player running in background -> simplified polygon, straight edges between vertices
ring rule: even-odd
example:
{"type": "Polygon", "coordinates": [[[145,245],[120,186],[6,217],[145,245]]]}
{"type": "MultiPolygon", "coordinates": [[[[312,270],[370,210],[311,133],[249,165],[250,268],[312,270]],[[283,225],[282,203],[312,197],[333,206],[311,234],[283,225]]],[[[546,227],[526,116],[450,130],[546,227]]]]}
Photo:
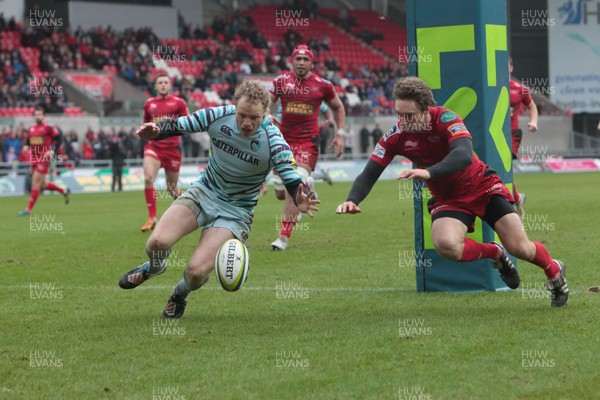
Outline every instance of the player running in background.
{"type": "MultiPolygon", "coordinates": [[[[313,171],[307,180],[306,185],[312,189],[316,197],[318,198],[314,183],[315,180],[322,180],[330,185],[333,185],[333,181],[329,173],[329,168],[318,167],[317,169],[313,171]]],[[[277,174],[272,172],[267,179],[274,185],[275,195],[278,200],[285,200],[285,188],[281,180],[277,174]]],[[[325,117],[325,124],[330,128],[336,129],[336,126],[333,114],[331,110],[326,103],[321,103],[319,110],[319,113],[325,117]]],[[[278,108],[277,116],[272,118],[272,122],[280,129],[282,109],[280,105],[278,108]]],[[[266,191],[266,187],[261,188],[261,194],[266,191]]]]}
{"type": "MultiPolygon", "coordinates": [[[[315,168],[319,153],[319,128],[318,124],[319,108],[324,100],[333,112],[336,125],[338,129],[333,142],[337,158],[343,153],[344,141],[345,111],[343,105],[332,84],[311,71],[314,55],[307,45],[298,45],[292,53],[292,61],[293,71],[288,71],[278,76],[274,81],[269,91],[270,97],[269,110],[273,109],[278,99],[281,99],[282,112],[281,129],[283,136],[290,146],[296,160],[303,182],[306,183],[311,173],[315,168]]],[[[271,245],[273,250],[285,250],[294,227],[297,221],[299,213],[290,195],[286,195],[282,217],[282,226],[279,236],[271,245]]]]}
{"type": "MultiPolygon", "coordinates": [[[[139,229],[143,232],[150,231],[156,226],[157,220],[156,193],[154,182],[160,168],[164,168],[168,192],[175,200],[179,195],[178,182],[182,156],[179,137],[172,137],[162,141],[150,141],[145,144],[143,161],[144,181],[144,192],[149,218],[145,225],[139,229]]],[[[171,87],[171,81],[167,74],[159,74],[155,79],[155,88],[158,95],[147,100],[144,106],[144,123],[152,122],[157,123],[164,119],[171,119],[187,115],[189,112],[186,103],[180,98],[170,95],[171,87]]]]}
{"type": "Polygon", "coordinates": [[[151,277],[164,272],[171,247],[183,237],[203,226],[198,246],[190,259],[182,280],[176,285],[163,313],[164,318],[179,318],[183,314],[189,293],[200,288],[208,281],[210,272],[214,269],[215,255],[225,241],[235,237],[243,242],[248,238],[253,218],[253,209],[257,202],[260,187],[272,166],[277,170],[298,209],[312,217],[319,201],[311,198],[312,192],[305,193],[292,153],[277,127],[266,116],[269,95],[261,83],[254,81],[244,81],[236,90],[234,97],[235,105],[203,109],[175,120],[166,120],[157,124],[149,123],[143,125],[137,133],[141,138],[159,140],[192,133],[207,131],[211,138],[212,150],[207,168],[202,171],[199,179],[168,208],[148,240],[146,250],[150,260],[127,272],[119,281],[120,288],[129,289],[135,288],[151,277]]]}
{"type": "MultiPolygon", "coordinates": [[[[521,144],[523,132],[519,127],[519,123],[518,119],[524,107],[526,108],[530,119],[527,125],[527,129],[531,132],[537,132],[538,111],[535,103],[532,98],[528,89],[519,82],[510,79],[509,87],[510,91],[511,123],[512,145],[512,155],[514,160],[518,158],[518,151],[521,144]]],[[[519,194],[517,190],[514,175],[513,178],[513,187],[515,203],[517,208],[517,212],[522,219],[524,215],[524,209],[526,197],[524,193],[519,194]]],[[[513,67],[512,58],[509,57],[509,71],[512,75],[513,67]]]]}
{"type": "Polygon", "coordinates": [[[25,141],[30,147],[30,159],[32,179],[30,198],[27,207],[24,211],[19,212],[20,217],[30,215],[42,190],[46,189],[52,191],[56,191],[62,194],[65,200],[65,204],[69,203],[70,188],[62,188],[52,182],[46,182],[46,176],[51,166],[52,161],[56,159],[62,140],[60,133],[57,129],[44,122],[45,112],[42,107],[36,107],[33,112],[33,116],[36,124],[29,128],[25,141]]]}
{"type": "Polygon", "coordinates": [[[361,212],[358,205],[366,197],[381,174],[396,155],[404,156],[416,164],[417,168],[403,171],[398,178],[424,180],[433,197],[427,203],[432,220],[431,233],[435,249],[443,257],[456,262],[468,262],[488,257],[508,287],[515,289],[520,285],[519,273],[508,257],[508,253],[539,266],[548,278],[548,288],[552,293],[551,307],[565,306],[569,294],[563,262],[552,259],[544,245],[529,240],[524,230],[523,225],[513,206],[513,197],[493,169],[485,164],[473,153],[471,136],[460,117],[448,109],[436,106],[430,89],[420,78],[410,77],[396,81],[393,91],[398,122],[377,144],[363,172],[356,178],[346,201],[337,207],[336,212],[353,214],[361,212]],[[497,233],[502,243],[479,243],[465,236],[474,230],[475,217],[481,218],[497,233]]]}

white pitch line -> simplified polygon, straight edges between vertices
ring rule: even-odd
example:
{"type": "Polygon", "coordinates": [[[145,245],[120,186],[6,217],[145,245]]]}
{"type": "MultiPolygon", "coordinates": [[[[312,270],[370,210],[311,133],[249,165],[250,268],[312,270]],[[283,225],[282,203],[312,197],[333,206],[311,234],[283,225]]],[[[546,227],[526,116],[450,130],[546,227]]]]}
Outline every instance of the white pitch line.
{"type": "MultiPolygon", "coordinates": [[[[340,288],[331,287],[319,288],[295,287],[278,289],[275,287],[260,287],[244,286],[242,290],[257,291],[267,291],[287,290],[310,291],[315,292],[319,291],[332,292],[382,292],[405,291],[411,291],[414,289],[400,288],[380,288],[372,287],[358,288],[359,287],[340,288]]],[[[69,285],[63,286],[57,285],[52,288],[36,288],[34,284],[39,282],[34,282],[32,288],[28,285],[0,285],[0,290],[4,289],[11,290],[27,289],[42,290],[88,290],[92,289],[113,290],[124,290],[116,286],[75,286],[69,285]]],[[[156,290],[173,289],[173,285],[151,285],[149,286],[141,286],[135,290],[156,290]]],[[[219,287],[206,287],[201,290],[224,290],[219,287]]]]}
{"type": "MultiPolygon", "coordinates": [[[[416,292],[416,289],[389,287],[384,287],[380,288],[376,287],[323,287],[319,288],[297,287],[283,288],[279,289],[275,287],[260,287],[244,286],[242,290],[249,291],[268,292],[281,291],[341,292],[416,292]]],[[[75,286],[71,285],[61,286],[57,285],[52,288],[36,288],[35,284],[40,282],[33,282],[31,287],[28,285],[0,285],[0,290],[6,289],[11,290],[33,289],[38,291],[65,290],[95,290],[95,289],[124,291],[116,285],[112,286],[75,286]]],[[[137,291],[142,290],[160,290],[173,289],[174,285],[149,285],[136,288],[137,291]]],[[[547,291],[536,289],[519,289],[515,290],[524,293],[546,293],[547,291]]],[[[426,292],[430,293],[462,294],[475,293],[494,293],[483,291],[471,292],[426,292]]],[[[204,288],[201,290],[219,291],[224,289],[217,286],[204,288]]],[[[507,289],[496,291],[499,293],[512,291],[507,289]]],[[[570,291],[570,295],[577,294],[577,291],[570,291]]]]}

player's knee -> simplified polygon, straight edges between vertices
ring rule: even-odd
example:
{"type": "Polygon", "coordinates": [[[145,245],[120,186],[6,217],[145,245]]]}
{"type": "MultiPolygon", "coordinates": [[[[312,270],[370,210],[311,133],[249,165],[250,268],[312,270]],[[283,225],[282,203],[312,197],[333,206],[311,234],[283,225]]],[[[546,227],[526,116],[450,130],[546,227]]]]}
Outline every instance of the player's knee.
{"type": "Polygon", "coordinates": [[[207,273],[203,275],[196,270],[193,270],[188,267],[185,274],[185,279],[188,286],[189,287],[195,290],[195,289],[199,288],[205,284],[209,281],[210,275],[207,273]]]}
{"type": "Polygon", "coordinates": [[[161,251],[168,250],[172,245],[162,236],[154,231],[148,240],[146,247],[147,251],[161,251]]]}
{"type": "Polygon", "coordinates": [[[154,182],[154,178],[148,175],[144,175],[144,183],[146,187],[152,187],[154,182]]]}
{"type": "Polygon", "coordinates": [[[208,279],[212,266],[206,263],[189,261],[187,269],[187,276],[188,280],[192,282],[193,284],[198,285],[202,284],[208,279]]]}
{"type": "Polygon", "coordinates": [[[454,261],[459,261],[462,255],[461,247],[458,242],[445,238],[441,239],[434,240],[434,246],[437,252],[443,257],[449,260],[454,261]]]}

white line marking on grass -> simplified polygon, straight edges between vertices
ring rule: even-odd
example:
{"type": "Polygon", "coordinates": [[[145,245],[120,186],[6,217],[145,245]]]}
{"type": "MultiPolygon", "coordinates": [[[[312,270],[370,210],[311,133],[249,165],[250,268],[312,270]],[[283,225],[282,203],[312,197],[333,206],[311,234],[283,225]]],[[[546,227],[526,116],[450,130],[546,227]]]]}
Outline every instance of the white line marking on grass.
{"type": "MultiPolygon", "coordinates": [[[[414,291],[414,289],[402,288],[396,288],[386,287],[382,288],[372,287],[366,287],[362,288],[358,287],[350,287],[346,288],[342,287],[338,288],[333,287],[317,288],[304,288],[303,286],[302,290],[312,291],[337,292],[383,292],[406,291],[414,291]]],[[[100,289],[104,290],[111,289],[122,291],[123,290],[116,285],[112,286],[84,286],[62,285],[56,285],[56,289],[67,290],[79,290],[100,289]]],[[[173,289],[173,285],[148,285],[136,288],[135,290],[156,290],[173,289]]],[[[252,291],[276,291],[276,287],[260,287],[244,286],[242,289],[252,291]]],[[[30,289],[30,285],[0,285],[0,290],[5,289],[11,290],[22,289],[30,289]]],[[[201,290],[224,290],[218,286],[216,287],[206,287],[201,290]]]]}
{"type": "MultiPolygon", "coordinates": [[[[304,288],[303,286],[302,290],[314,292],[406,292],[417,292],[415,288],[377,287],[326,287],[304,288]]],[[[116,285],[104,286],[92,286],[56,285],[56,289],[67,290],[87,290],[92,289],[113,290],[124,291],[116,285]]],[[[173,285],[147,285],[138,287],[134,290],[158,290],[173,289],[173,285]]],[[[244,286],[243,290],[249,291],[268,292],[276,291],[276,287],[260,287],[244,286]]],[[[30,285],[0,285],[0,290],[5,289],[9,290],[26,289],[30,289],[30,285]]],[[[425,292],[428,293],[460,294],[477,293],[495,293],[491,291],[470,291],[468,292],[425,292]]],[[[544,290],[530,289],[517,289],[518,292],[545,292],[544,290]]],[[[201,290],[219,291],[224,289],[218,286],[213,287],[206,287],[201,290]]],[[[509,289],[496,291],[498,293],[508,292],[513,291],[509,289]]],[[[570,295],[577,294],[577,291],[570,290],[570,295]]]]}

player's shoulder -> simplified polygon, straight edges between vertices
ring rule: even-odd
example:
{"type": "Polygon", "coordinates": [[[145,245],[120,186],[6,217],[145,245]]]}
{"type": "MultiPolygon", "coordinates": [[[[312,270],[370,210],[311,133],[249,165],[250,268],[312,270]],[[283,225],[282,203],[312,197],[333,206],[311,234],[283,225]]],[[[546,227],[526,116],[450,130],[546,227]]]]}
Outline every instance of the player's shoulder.
{"type": "Polygon", "coordinates": [[[227,105],[225,105],[216,107],[222,114],[223,115],[229,115],[234,114],[236,113],[236,109],[235,105],[231,104],[227,105]]]}
{"type": "Polygon", "coordinates": [[[382,137],[383,141],[388,144],[395,144],[399,142],[401,130],[398,124],[394,124],[382,137]]]}
{"type": "Polygon", "coordinates": [[[333,86],[333,83],[330,81],[313,72],[310,77],[309,79],[315,82],[320,85],[329,86],[333,86]]]}
{"type": "Polygon", "coordinates": [[[269,118],[265,116],[261,124],[260,129],[265,131],[267,135],[267,136],[270,140],[273,136],[278,136],[282,138],[283,137],[280,130],[269,118]]]}
{"type": "Polygon", "coordinates": [[[158,98],[156,97],[150,97],[145,101],[144,106],[144,108],[148,107],[149,105],[154,104],[156,103],[158,98]]]}
{"type": "Polygon", "coordinates": [[[183,105],[187,106],[187,104],[183,98],[176,96],[172,95],[168,97],[174,100],[174,101],[180,105],[183,105]]]}
{"type": "Polygon", "coordinates": [[[512,78],[509,82],[509,89],[512,90],[519,90],[525,87],[520,83],[520,82],[513,79],[512,78]]]}
{"type": "Polygon", "coordinates": [[[429,112],[431,117],[431,120],[440,123],[445,124],[449,124],[458,122],[462,122],[461,117],[453,111],[445,107],[441,106],[434,106],[429,108],[429,112]]]}
{"type": "Polygon", "coordinates": [[[452,137],[462,136],[469,137],[470,135],[468,130],[462,118],[453,111],[440,106],[430,108],[430,112],[432,117],[432,121],[435,121],[434,130],[440,133],[445,132],[452,137]]]}
{"type": "Polygon", "coordinates": [[[276,82],[284,81],[285,80],[289,80],[291,75],[293,74],[293,71],[284,71],[284,72],[275,77],[274,80],[276,82]]]}

